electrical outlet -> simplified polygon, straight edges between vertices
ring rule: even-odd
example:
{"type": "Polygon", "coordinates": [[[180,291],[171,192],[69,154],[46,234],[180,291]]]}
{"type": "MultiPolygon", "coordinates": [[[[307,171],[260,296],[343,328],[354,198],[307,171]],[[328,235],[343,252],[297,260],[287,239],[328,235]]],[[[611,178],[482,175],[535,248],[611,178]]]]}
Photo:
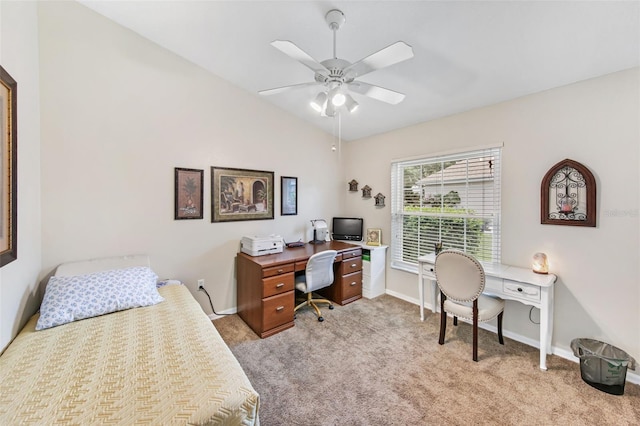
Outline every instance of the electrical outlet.
{"type": "Polygon", "coordinates": [[[205,280],[203,279],[198,279],[197,284],[199,289],[204,287],[205,280]]]}

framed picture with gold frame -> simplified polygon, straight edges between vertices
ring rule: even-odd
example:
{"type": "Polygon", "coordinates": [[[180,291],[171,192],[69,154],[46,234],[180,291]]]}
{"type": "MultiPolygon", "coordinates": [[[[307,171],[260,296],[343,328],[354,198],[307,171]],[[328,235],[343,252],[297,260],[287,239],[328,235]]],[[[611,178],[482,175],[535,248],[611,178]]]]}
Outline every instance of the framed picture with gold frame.
{"type": "Polygon", "coordinates": [[[223,222],[249,220],[257,220],[274,219],[274,172],[270,171],[216,167],[211,167],[212,213],[211,222],[223,222]]]}
{"type": "Polygon", "coordinates": [[[1,129],[0,136],[0,221],[0,267],[5,265],[17,259],[17,114],[17,83],[4,68],[0,66],[0,125],[1,129]]]}
{"type": "Polygon", "coordinates": [[[372,246],[377,246],[381,245],[381,229],[375,228],[370,228],[368,229],[367,230],[367,237],[366,244],[372,246]]]}

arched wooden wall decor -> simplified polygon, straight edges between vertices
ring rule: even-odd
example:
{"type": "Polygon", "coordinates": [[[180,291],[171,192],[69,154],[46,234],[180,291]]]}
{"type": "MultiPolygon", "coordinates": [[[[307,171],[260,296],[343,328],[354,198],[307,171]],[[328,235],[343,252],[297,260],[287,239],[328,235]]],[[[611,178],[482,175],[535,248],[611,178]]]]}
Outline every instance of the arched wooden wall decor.
{"type": "Polygon", "coordinates": [[[541,185],[541,224],[547,224],[581,226],[596,227],[596,181],[591,172],[583,165],[578,162],[569,159],[565,159],[552,167],[543,178],[541,185]]]}

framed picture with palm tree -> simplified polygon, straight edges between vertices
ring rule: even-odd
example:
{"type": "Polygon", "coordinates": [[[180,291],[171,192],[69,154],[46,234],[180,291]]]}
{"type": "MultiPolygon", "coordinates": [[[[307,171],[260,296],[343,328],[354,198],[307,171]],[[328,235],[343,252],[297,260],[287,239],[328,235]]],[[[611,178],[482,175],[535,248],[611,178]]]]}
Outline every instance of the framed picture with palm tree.
{"type": "Polygon", "coordinates": [[[212,211],[212,222],[220,222],[252,220],[274,219],[274,172],[243,169],[211,167],[211,185],[212,195],[211,199],[212,211]]]}
{"type": "Polygon", "coordinates": [[[17,83],[1,65],[0,68],[0,202],[0,268],[17,259],[17,134],[17,83]]]}
{"type": "Polygon", "coordinates": [[[184,168],[175,168],[175,173],[174,177],[175,183],[175,209],[174,220],[191,219],[203,219],[203,184],[204,170],[184,168]]]}

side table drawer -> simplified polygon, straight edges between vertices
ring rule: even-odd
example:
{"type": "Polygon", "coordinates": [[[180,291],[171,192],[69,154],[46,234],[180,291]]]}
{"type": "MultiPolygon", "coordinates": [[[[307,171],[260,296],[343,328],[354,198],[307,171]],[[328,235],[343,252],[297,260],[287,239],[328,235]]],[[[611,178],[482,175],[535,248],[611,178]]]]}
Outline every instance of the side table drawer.
{"type": "Polygon", "coordinates": [[[269,297],[278,294],[294,290],[294,273],[285,273],[287,274],[278,275],[271,277],[262,279],[263,287],[263,298],[269,297]]]}
{"type": "Polygon", "coordinates": [[[263,330],[268,330],[293,321],[295,296],[293,291],[292,291],[267,298],[262,300],[263,330]]]}
{"type": "Polygon", "coordinates": [[[342,299],[345,300],[358,296],[362,294],[362,272],[358,270],[358,272],[343,276],[341,280],[342,290],[342,299]]]}
{"type": "Polygon", "coordinates": [[[513,281],[504,280],[503,289],[504,293],[526,300],[536,301],[540,301],[541,296],[540,293],[540,287],[536,286],[513,281]]]}
{"type": "Polygon", "coordinates": [[[340,269],[340,275],[345,275],[350,274],[354,272],[362,270],[362,257],[354,258],[347,259],[342,261],[340,269]]]}
{"type": "Polygon", "coordinates": [[[421,265],[423,277],[424,276],[426,278],[435,280],[435,271],[434,264],[429,263],[425,263],[421,265]]]}

